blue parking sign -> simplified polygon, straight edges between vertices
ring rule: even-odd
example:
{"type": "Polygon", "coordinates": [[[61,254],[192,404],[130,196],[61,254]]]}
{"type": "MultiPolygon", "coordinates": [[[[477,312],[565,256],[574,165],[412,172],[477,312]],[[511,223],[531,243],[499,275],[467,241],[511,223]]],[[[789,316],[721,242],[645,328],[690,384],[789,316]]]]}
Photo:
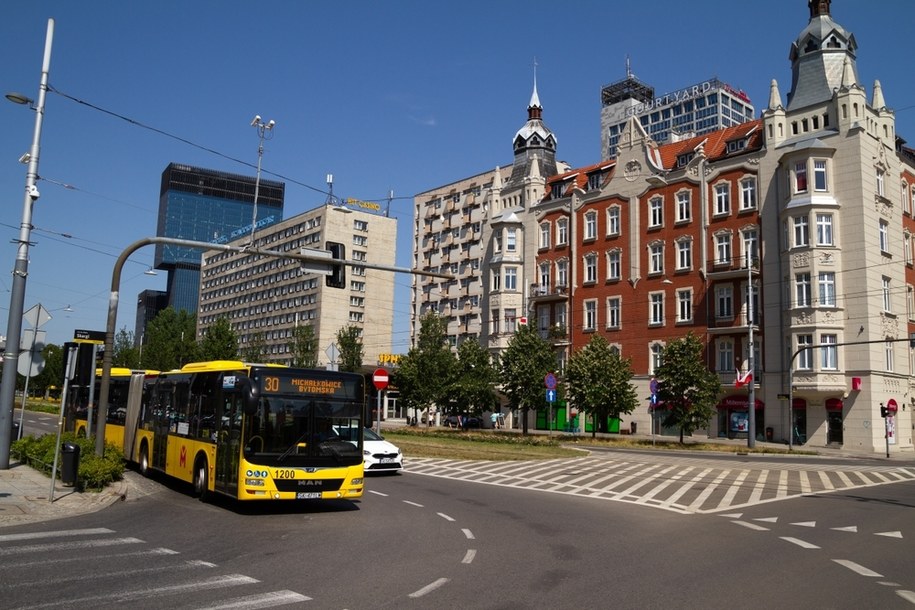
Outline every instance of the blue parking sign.
{"type": "Polygon", "coordinates": [[[547,390],[546,391],[546,401],[552,403],[556,401],[556,390],[554,389],[549,389],[547,390]]]}

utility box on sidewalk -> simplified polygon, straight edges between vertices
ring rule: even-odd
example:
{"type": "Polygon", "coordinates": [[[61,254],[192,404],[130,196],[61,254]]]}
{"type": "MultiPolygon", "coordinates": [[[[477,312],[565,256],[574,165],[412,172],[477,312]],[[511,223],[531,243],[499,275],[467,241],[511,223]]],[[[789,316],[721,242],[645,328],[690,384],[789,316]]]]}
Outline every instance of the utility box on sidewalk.
{"type": "Polygon", "coordinates": [[[78,479],[78,474],[80,459],[80,446],[74,443],[63,443],[61,450],[62,457],[61,474],[62,483],[66,486],[76,486],[78,479]]]}

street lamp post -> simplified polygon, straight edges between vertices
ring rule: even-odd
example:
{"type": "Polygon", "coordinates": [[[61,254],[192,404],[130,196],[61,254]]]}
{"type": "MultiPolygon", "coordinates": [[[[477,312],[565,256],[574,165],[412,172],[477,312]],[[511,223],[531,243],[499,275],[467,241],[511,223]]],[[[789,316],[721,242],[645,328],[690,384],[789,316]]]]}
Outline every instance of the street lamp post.
{"type": "Polygon", "coordinates": [[[747,254],[748,284],[747,283],[748,304],[747,308],[748,324],[748,374],[750,375],[748,393],[748,440],[747,445],[750,449],[755,448],[756,435],[755,406],[755,375],[753,321],[753,294],[752,271],[752,256],[748,247],[747,254]]]}
{"type": "Polygon", "coordinates": [[[252,121],[251,126],[255,127],[257,131],[259,140],[257,165],[251,229],[251,246],[254,247],[256,226],[257,220],[257,211],[262,160],[264,148],[264,141],[272,137],[275,124],[275,120],[270,120],[266,123],[263,122],[260,115],[256,115],[252,121]]]}
{"type": "Polygon", "coordinates": [[[32,207],[39,197],[37,185],[41,130],[48,83],[54,24],[54,20],[49,18],[37,105],[33,106],[33,101],[23,95],[11,93],[6,95],[8,100],[23,104],[29,104],[36,112],[33,140],[27,159],[27,168],[23,209],[17,253],[13,270],[6,343],[3,359],[5,364],[0,381],[0,469],[9,469],[11,436],[18,358],[29,260],[28,256],[32,223],[32,207]]]}

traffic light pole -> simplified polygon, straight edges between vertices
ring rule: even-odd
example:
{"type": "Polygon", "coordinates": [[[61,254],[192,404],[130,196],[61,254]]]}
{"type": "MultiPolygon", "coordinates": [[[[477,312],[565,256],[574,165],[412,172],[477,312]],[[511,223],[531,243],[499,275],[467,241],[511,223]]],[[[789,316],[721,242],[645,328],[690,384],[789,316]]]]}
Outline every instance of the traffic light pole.
{"type": "Polygon", "coordinates": [[[435,277],[447,280],[456,279],[452,275],[393,266],[369,263],[364,261],[336,260],[331,261],[326,254],[282,252],[256,248],[252,244],[245,246],[236,246],[164,237],[151,237],[141,239],[128,246],[120,255],[116,261],[113,270],[105,336],[105,345],[98,401],[98,413],[96,425],[96,453],[100,458],[104,453],[104,443],[106,418],[100,415],[107,412],[110,384],[110,378],[119,295],[120,280],[122,268],[131,254],[146,245],[165,244],[185,247],[204,251],[209,250],[253,254],[267,257],[296,260],[305,263],[322,263],[327,265],[328,269],[335,264],[435,277]]]}

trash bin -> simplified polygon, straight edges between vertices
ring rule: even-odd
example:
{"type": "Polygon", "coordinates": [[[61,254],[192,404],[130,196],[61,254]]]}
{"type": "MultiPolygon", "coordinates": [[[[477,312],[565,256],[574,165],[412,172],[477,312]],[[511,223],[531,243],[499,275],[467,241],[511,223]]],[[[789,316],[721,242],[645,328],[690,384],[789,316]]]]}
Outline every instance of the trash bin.
{"type": "Polygon", "coordinates": [[[61,450],[62,455],[61,474],[62,483],[66,486],[76,486],[78,478],[78,474],[80,458],[80,446],[74,443],[63,443],[61,450]]]}
{"type": "Polygon", "coordinates": [[[637,422],[633,421],[630,425],[630,433],[633,435],[637,434],[637,422]]]}
{"type": "Polygon", "coordinates": [[[774,438],[774,429],[771,427],[766,427],[765,432],[765,437],[767,442],[772,442],[774,438]]]}

